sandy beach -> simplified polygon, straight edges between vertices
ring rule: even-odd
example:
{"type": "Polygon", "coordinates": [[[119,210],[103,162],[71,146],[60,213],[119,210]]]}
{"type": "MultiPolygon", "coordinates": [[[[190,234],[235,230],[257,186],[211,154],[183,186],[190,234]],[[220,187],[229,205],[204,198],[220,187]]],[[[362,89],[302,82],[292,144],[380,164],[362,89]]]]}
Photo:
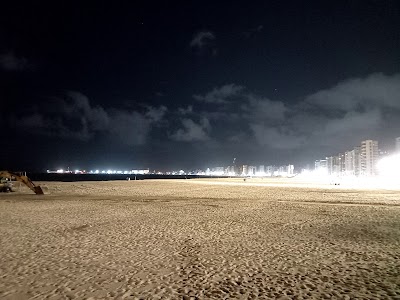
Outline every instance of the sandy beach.
{"type": "Polygon", "coordinates": [[[362,189],[324,184],[312,184],[293,179],[191,179],[187,180],[153,180],[94,182],[37,182],[48,189],[48,194],[40,196],[23,187],[15,193],[0,193],[0,299],[400,299],[400,190],[362,189]]]}

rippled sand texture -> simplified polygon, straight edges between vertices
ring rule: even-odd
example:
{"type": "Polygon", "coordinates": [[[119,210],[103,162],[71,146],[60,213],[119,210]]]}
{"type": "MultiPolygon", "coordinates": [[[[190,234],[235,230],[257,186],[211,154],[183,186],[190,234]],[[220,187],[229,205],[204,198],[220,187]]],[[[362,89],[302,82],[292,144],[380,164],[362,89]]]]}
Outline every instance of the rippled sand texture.
{"type": "Polygon", "coordinates": [[[288,180],[264,181],[232,179],[228,180],[163,180],[65,183],[40,183],[48,187],[50,194],[42,196],[31,195],[29,190],[0,195],[0,299],[183,299],[314,299],[400,299],[400,191],[348,190],[336,186],[322,185],[309,188],[304,184],[288,180]]]}

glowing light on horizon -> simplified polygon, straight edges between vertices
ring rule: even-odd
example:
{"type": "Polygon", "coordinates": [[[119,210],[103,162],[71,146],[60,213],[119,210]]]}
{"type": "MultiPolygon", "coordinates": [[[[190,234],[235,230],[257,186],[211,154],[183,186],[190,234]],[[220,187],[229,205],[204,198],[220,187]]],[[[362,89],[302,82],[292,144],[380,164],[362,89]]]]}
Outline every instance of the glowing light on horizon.
{"type": "Polygon", "coordinates": [[[388,156],[383,158],[378,162],[377,166],[379,173],[380,176],[385,177],[390,177],[388,178],[394,177],[398,177],[400,172],[400,154],[395,154],[397,155],[388,156]]]}

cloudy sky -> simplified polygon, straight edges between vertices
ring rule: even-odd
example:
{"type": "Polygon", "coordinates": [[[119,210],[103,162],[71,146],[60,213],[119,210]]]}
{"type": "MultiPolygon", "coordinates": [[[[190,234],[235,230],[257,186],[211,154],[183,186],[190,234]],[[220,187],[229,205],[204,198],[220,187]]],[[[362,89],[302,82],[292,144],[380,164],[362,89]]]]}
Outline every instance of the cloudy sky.
{"type": "Polygon", "coordinates": [[[400,133],[400,1],[355,0],[351,1],[190,1],[172,2],[118,1],[88,5],[72,1],[31,1],[3,4],[0,11],[0,84],[2,143],[0,154],[0,169],[46,170],[60,168],[112,168],[189,169],[229,165],[235,157],[242,164],[279,164],[290,163],[300,166],[326,156],[351,149],[365,139],[377,139],[382,149],[391,150],[395,139],[400,133]]]}

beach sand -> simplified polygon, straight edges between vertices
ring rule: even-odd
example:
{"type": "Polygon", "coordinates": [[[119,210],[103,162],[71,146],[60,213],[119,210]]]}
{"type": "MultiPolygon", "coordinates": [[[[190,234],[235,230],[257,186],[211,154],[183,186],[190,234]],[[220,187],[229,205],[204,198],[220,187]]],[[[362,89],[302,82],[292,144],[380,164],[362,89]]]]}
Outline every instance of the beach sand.
{"type": "Polygon", "coordinates": [[[34,195],[26,187],[16,193],[0,193],[0,299],[331,299],[400,299],[400,190],[357,189],[326,184],[312,184],[294,179],[236,179],[149,180],[96,182],[38,182],[49,190],[49,195],[34,195]]]}

